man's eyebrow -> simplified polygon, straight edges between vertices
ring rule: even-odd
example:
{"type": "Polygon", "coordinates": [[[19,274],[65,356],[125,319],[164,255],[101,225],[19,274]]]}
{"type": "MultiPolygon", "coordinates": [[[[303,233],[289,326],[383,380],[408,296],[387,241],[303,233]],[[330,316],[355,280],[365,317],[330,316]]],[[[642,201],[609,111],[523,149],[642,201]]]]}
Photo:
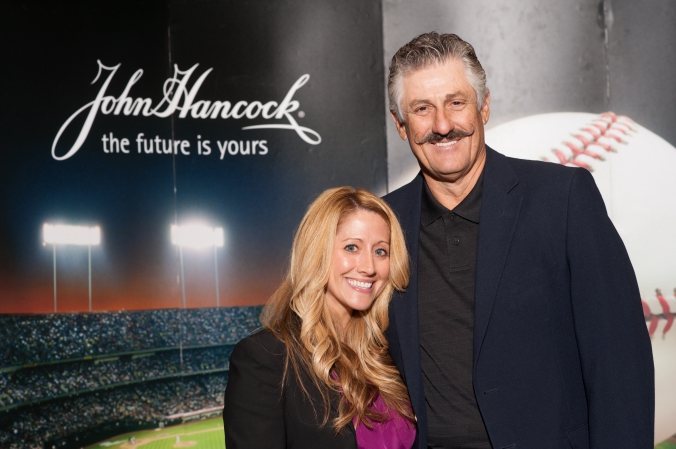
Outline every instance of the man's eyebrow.
{"type": "Polygon", "coordinates": [[[430,102],[429,100],[425,99],[415,99],[410,101],[408,106],[411,107],[418,106],[416,105],[423,104],[429,104],[430,102]]]}
{"type": "MultiPolygon", "coordinates": [[[[460,91],[456,91],[445,95],[445,101],[448,101],[459,98],[465,98],[466,94],[460,91]]],[[[428,99],[414,99],[409,102],[408,106],[413,107],[422,104],[429,104],[432,102],[428,99]]]]}
{"type": "Polygon", "coordinates": [[[450,93],[446,95],[446,101],[452,100],[458,98],[462,98],[466,97],[466,94],[460,91],[455,91],[457,92],[450,93]]]}

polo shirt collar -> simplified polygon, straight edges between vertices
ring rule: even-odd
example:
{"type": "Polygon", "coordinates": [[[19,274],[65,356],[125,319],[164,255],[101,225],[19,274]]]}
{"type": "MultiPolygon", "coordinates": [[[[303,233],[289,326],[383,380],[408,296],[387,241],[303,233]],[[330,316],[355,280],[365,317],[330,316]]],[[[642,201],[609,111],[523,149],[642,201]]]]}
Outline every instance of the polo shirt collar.
{"type": "Polygon", "coordinates": [[[432,194],[426,182],[424,182],[424,186],[422,194],[421,211],[421,225],[428,226],[445,215],[453,213],[465,219],[478,224],[480,216],[483,178],[483,170],[475,185],[468,195],[451,211],[441,204],[432,194]]]}

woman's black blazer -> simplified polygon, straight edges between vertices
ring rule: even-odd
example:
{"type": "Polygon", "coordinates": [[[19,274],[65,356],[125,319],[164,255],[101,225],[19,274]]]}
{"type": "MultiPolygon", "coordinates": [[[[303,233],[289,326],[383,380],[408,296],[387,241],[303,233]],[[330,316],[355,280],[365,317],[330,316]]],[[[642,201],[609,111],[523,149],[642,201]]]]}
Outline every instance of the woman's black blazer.
{"type": "Polygon", "coordinates": [[[312,404],[303,393],[292,370],[283,390],[282,382],[285,352],[285,345],[268,330],[264,329],[238,342],[231,355],[229,377],[225,393],[223,414],[226,445],[227,449],[305,449],[357,449],[355,430],[352,423],[336,435],[330,421],[337,416],[337,405],[340,398],[338,393],[332,393],[331,414],[328,424],[320,427],[324,412],[320,394],[309,378],[304,377],[303,382],[311,396],[312,404]]]}

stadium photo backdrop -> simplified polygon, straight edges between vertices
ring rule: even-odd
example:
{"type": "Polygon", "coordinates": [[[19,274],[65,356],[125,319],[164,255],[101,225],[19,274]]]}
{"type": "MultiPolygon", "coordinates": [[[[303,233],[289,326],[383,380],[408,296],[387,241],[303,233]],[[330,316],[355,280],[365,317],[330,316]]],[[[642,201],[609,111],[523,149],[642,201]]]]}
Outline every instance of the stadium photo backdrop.
{"type": "MultiPolygon", "coordinates": [[[[312,2],[293,0],[252,2],[155,0],[109,3],[16,1],[0,7],[0,26],[7,69],[2,71],[2,150],[0,154],[0,374],[0,448],[79,447],[119,440],[116,436],[145,429],[172,429],[174,425],[220,416],[232,345],[258,327],[261,307],[282,279],[294,231],[308,204],[324,189],[345,184],[386,193],[386,154],[380,1],[312,2]]],[[[145,437],[133,437],[140,448],[145,437]]]]}
{"type": "Polygon", "coordinates": [[[675,74],[676,46],[676,6],[617,0],[544,1],[469,0],[351,0],[343,1],[257,0],[248,2],[159,0],[105,3],[19,0],[0,6],[0,34],[3,50],[0,171],[0,372],[0,448],[224,448],[220,410],[228,373],[228,359],[233,344],[259,326],[260,308],[281,279],[294,230],[309,202],[325,188],[343,185],[366,187],[381,195],[409,181],[419,170],[406,143],[399,139],[387,111],[384,80],[392,53],[413,37],[426,31],[454,32],[473,44],[487,72],[492,96],[486,143],[508,155],[590,168],[629,251],[639,279],[647,328],[651,335],[656,366],[656,448],[676,449],[676,346],[673,254],[673,211],[676,91],[670,87],[675,74]]]}

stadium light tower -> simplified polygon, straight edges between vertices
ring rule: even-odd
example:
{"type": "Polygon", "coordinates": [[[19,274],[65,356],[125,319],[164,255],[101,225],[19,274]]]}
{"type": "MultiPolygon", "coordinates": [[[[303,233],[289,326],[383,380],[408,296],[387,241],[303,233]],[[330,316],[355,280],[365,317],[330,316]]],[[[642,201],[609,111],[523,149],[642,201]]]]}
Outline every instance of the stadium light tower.
{"type": "Polygon", "coordinates": [[[218,265],[217,248],[224,246],[224,235],[223,228],[219,227],[211,227],[203,225],[185,225],[181,226],[175,225],[171,225],[171,234],[172,244],[179,246],[181,284],[182,288],[182,294],[183,308],[186,309],[185,284],[183,261],[183,247],[199,249],[213,247],[216,296],[217,307],[220,307],[220,299],[218,277],[218,265]]]}
{"type": "Polygon", "coordinates": [[[57,289],[56,266],[56,245],[86,245],[88,248],[88,280],[89,302],[89,311],[92,312],[92,291],[91,268],[91,247],[100,244],[101,240],[101,231],[99,226],[88,227],[86,226],[61,225],[44,223],[43,228],[43,244],[51,244],[53,248],[53,268],[54,290],[54,312],[57,313],[57,289]]]}

